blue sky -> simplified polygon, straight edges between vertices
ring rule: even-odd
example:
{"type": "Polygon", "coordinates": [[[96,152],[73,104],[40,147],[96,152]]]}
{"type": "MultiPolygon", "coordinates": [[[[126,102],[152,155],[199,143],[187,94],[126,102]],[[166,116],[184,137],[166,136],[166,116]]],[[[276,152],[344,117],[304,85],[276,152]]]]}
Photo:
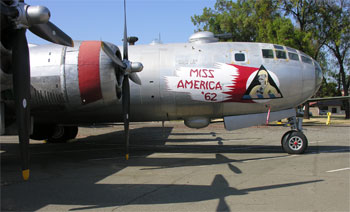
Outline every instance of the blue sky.
{"type": "MultiPolygon", "coordinates": [[[[191,21],[191,16],[201,14],[204,7],[213,7],[217,0],[127,0],[127,18],[128,36],[136,36],[140,38],[137,44],[148,44],[160,35],[163,43],[172,43],[187,42],[189,37],[196,28],[191,21]]],[[[51,12],[51,22],[58,26],[75,40],[104,40],[118,45],[122,44],[121,40],[123,36],[123,0],[27,0],[26,3],[30,5],[42,5],[48,7],[51,12]]],[[[37,37],[28,31],[27,34],[28,42],[36,44],[45,44],[47,42],[37,37]]]]}

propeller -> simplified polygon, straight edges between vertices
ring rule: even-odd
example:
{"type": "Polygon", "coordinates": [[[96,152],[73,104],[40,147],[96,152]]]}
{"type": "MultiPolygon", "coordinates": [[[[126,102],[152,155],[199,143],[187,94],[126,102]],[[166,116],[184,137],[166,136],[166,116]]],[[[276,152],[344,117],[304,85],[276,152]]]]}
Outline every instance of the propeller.
{"type": "Polygon", "coordinates": [[[32,33],[50,42],[59,44],[72,47],[74,46],[74,44],[71,38],[51,22],[47,22],[46,24],[38,24],[34,25],[28,29],[32,32],[32,33]]]}
{"type": "Polygon", "coordinates": [[[43,6],[33,6],[25,4],[23,0],[19,1],[13,0],[1,0],[1,13],[8,17],[8,18],[13,24],[15,29],[29,29],[33,33],[42,38],[50,42],[67,46],[73,46],[74,44],[72,39],[55,25],[49,21],[51,15],[49,9],[43,6]]]}
{"type": "Polygon", "coordinates": [[[102,49],[106,54],[114,63],[117,67],[115,71],[117,82],[116,89],[117,93],[118,100],[121,96],[122,100],[122,107],[124,126],[124,138],[126,150],[126,161],[129,157],[129,125],[130,103],[130,88],[129,79],[135,83],[141,86],[141,81],[137,73],[138,72],[142,71],[143,67],[142,63],[136,62],[130,62],[128,56],[127,28],[126,15],[126,1],[124,0],[124,25],[123,46],[123,60],[117,57],[113,51],[106,43],[102,42],[102,49]]]}
{"type": "Polygon", "coordinates": [[[29,150],[28,150],[31,120],[30,119],[30,69],[28,45],[25,33],[27,28],[35,34],[44,39],[55,43],[69,46],[73,46],[73,42],[71,38],[62,31],[55,25],[48,21],[50,17],[50,12],[46,7],[40,6],[32,6],[25,4],[23,0],[18,2],[14,0],[1,0],[0,3],[2,16],[6,17],[6,25],[11,27],[1,30],[7,30],[9,34],[9,40],[11,44],[12,52],[12,64],[13,86],[16,114],[16,118],[18,130],[20,149],[21,156],[22,174],[24,180],[29,180],[29,150]]]}

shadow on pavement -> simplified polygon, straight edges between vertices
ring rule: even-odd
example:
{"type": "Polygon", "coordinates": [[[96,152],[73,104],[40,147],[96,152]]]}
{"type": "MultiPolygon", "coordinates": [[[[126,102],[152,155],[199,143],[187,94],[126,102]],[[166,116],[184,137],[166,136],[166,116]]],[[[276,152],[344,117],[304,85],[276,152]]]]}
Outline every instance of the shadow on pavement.
{"type": "MultiPolygon", "coordinates": [[[[181,144],[185,142],[202,142],[201,138],[182,139],[176,140],[168,138],[172,131],[172,127],[145,127],[131,130],[131,160],[127,161],[123,159],[124,146],[123,141],[123,132],[119,131],[77,139],[73,142],[64,144],[30,144],[32,171],[32,178],[27,182],[23,182],[19,176],[18,144],[2,143],[0,149],[6,152],[1,154],[1,210],[30,211],[38,210],[46,206],[54,204],[63,205],[82,205],[71,210],[97,209],[107,207],[117,207],[127,205],[161,204],[195,202],[209,200],[220,199],[216,211],[231,211],[224,198],[233,195],[245,195],[253,192],[301,185],[320,182],[322,180],[306,181],[240,189],[232,188],[220,173],[215,176],[211,185],[207,186],[201,185],[151,184],[103,184],[97,183],[108,176],[114,175],[127,167],[148,167],[140,170],[172,168],[191,166],[226,164],[234,174],[242,174],[241,170],[233,164],[249,160],[264,159],[289,156],[285,155],[252,158],[243,160],[236,160],[225,157],[222,153],[282,153],[281,146],[245,145],[225,145],[225,141],[221,139],[214,133],[205,133],[212,136],[207,141],[219,141],[223,144],[207,145],[181,144]],[[146,156],[159,152],[164,153],[214,153],[216,158],[151,158],[146,156]],[[169,141],[179,143],[176,145],[166,145],[169,141]]],[[[330,151],[349,152],[349,146],[319,146],[310,148],[308,152],[317,153],[330,151]]],[[[194,133],[195,136],[201,133],[194,133]]]]}

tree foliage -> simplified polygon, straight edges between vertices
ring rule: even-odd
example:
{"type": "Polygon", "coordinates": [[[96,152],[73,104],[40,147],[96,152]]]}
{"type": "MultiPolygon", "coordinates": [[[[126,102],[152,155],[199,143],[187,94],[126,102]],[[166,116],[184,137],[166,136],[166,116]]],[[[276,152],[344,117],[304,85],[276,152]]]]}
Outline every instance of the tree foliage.
{"type": "Polygon", "coordinates": [[[333,82],[326,83],[328,82],[324,79],[323,80],[321,86],[316,95],[316,96],[327,97],[332,97],[341,95],[338,90],[337,87],[337,83],[333,82]]]}
{"type": "MultiPolygon", "coordinates": [[[[344,93],[344,97],[349,95],[350,76],[349,73],[350,36],[350,2],[343,0],[339,0],[337,1],[322,1],[319,3],[318,18],[319,18],[318,27],[319,34],[325,37],[325,50],[329,50],[336,62],[334,66],[338,69],[337,73],[338,77],[338,90],[342,89],[344,93]]],[[[349,119],[350,115],[349,101],[345,101],[343,102],[346,114],[346,118],[349,119]]]]}
{"type": "Polygon", "coordinates": [[[237,41],[244,41],[251,42],[256,40],[256,30],[257,30],[255,22],[256,22],[257,16],[254,9],[255,1],[253,0],[237,0],[237,2],[228,1],[224,0],[217,0],[213,9],[205,7],[202,15],[194,15],[192,18],[192,22],[197,26],[199,31],[210,31],[216,34],[226,33],[228,32],[232,34],[232,40],[237,41]]]}

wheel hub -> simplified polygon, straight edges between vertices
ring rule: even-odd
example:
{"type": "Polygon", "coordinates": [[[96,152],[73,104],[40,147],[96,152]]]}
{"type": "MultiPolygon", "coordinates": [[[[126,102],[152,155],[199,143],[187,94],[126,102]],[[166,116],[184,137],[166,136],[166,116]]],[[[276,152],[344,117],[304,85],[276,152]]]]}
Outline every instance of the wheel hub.
{"type": "Polygon", "coordinates": [[[303,142],[301,138],[297,136],[293,136],[293,137],[289,139],[289,147],[294,150],[300,150],[302,148],[303,144],[303,142]]]}

